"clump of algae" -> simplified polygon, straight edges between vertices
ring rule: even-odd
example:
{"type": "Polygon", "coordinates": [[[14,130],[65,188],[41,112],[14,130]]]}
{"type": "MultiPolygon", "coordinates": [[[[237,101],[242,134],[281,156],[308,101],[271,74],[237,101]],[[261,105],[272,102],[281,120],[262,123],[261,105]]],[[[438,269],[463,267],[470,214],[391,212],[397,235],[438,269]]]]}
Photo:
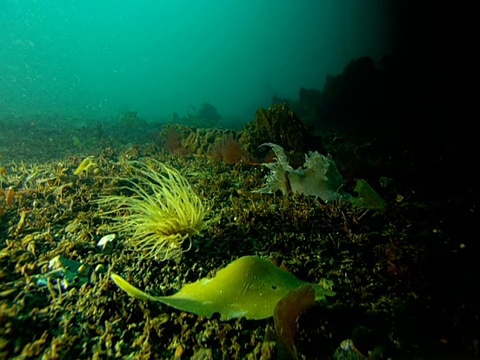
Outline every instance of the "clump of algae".
{"type": "Polygon", "coordinates": [[[129,185],[122,188],[132,194],[126,195],[112,195],[101,197],[98,201],[99,205],[108,207],[102,215],[115,221],[110,230],[129,236],[129,241],[133,248],[142,252],[143,257],[164,260],[177,257],[184,251],[188,250],[191,246],[182,246],[189,237],[200,234],[206,227],[209,221],[205,220],[209,210],[202,200],[195,194],[187,180],[175,169],[163,163],[151,160],[148,164],[136,161],[130,163],[134,174],[133,179],[124,179],[129,185]]]}

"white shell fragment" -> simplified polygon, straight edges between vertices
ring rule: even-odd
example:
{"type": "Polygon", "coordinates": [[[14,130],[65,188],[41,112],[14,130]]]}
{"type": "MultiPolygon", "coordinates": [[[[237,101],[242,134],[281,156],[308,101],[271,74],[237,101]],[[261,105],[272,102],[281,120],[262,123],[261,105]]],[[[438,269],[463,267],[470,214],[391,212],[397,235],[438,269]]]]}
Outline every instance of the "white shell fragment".
{"type": "Polygon", "coordinates": [[[104,274],[107,272],[104,265],[102,264],[98,264],[93,271],[91,275],[90,280],[93,283],[95,283],[99,281],[99,278],[100,274],[104,274]]]}
{"type": "Polygon", "coordinates": [[[77,274],[81,276],[87,276],[89,271],[89,269],[83,264],[79,266],[77,270],[77,274]]]}
{"type": "Polygon", "coordinates": [[[62,257],[59,255],[49,261],[48,265],[49,269],[54,270],[62,268],[62,257]]]}
{"type": "Polygon", "coordinates": [[[102,237],[97,244],[97,246],[101,248],[103,250],[105,250],[108,245],[109,247],[109,244],[113,242],[113,241],[116,237],[116,234],[109,234],[102,237]]]}

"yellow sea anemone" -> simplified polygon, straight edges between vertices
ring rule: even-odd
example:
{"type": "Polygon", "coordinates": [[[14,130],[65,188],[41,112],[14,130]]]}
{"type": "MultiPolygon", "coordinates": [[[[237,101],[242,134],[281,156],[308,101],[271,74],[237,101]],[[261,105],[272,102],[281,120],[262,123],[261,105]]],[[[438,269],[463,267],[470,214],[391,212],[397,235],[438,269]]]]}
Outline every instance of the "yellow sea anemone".
{"type": "Polygon", "coordinates": [[[132,195],[113,195],[102,197],[97,203],[107,206],[108,210],[101,215],[114,219],[114,225],[110,229],[130,237],[129,241],[135,249],[142,252],[144,257],[153,257],[160,260],[172,259],[191,247],[183,245],[186,239],[199,233],[206,228],[208,222],[205,219],[209,209],[193,191],[187,180],[175,169],[157,161],[149,161],[149,165],[136,161],[131,163],[134,179],[123,179],[131,184],[122,188],[132,195]]]}

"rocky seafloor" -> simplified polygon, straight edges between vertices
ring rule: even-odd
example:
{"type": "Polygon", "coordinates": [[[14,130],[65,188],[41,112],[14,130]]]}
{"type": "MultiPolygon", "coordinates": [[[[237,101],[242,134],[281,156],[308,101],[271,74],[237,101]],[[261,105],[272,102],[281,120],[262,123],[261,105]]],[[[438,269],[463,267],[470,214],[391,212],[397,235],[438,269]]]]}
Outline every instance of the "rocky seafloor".
{"type": "MultiPolygon", "coordinates": [[[[331,281],[336,294],[306,311],[297,319],[294,340],[296,355],[299,359],[344,358],[423,358],[442,355],[473,357],[479,355],[478,297],[475,293],[476,279],[475,254],[470,239],[461,237],[466,231],[447,219],[457,209],[467,209],[470,203],[439,194],[437,201],[425,199],[415,185],[396,181],[386,173],[382,183],[372,183],[387,204],[384,212],[355,207],[343,201],[324,202],[312,196],[251,193],[263,186],[266,169],[259,164],[248,161],[227,161],[206,155],[172,153],[158,142],[153,130],[111,134],[105,129],[95,138],[96,127],[75,128],[48,121],[41,123],[3,123],[0,138],[0,358],[153,359],[270,359],[291,358],[268,333],[274,324],[273,318],[258,320],[236,319],[221,321],[218,315],[208,318],[185,312],[157,303],[135,299],[117,287],[110,277],[111,271],[119,274],[136,286],[153,295],[171,295],[187,283],[211,276],[234,260],[245,255],[255,255],[270,259],[279,267],[308,282],[317,283],[323,278],[331,281]],[[179,258],[165,261],[146,259],[129,245],[127,237],[117,236],[109,247],[98,246],[99,239],[109,234],[110,221],[103,217],[95,201],[101,196],[119,191],[117,178],[128,176],[127,165],[130,160],[144,161],[155,159],[179,170],[209,207],[215,219],[201,235],[192,238],[192,247],[179,258]],[[93,164],[85,171],[74,174],[80,163],[90,155],[93,164]],[[52,267],[52,259],[62,259],[61,272],[52,267]]],[[[340,159],[374,145],[345,139],[337,152],[340,159]]],[[[324,139],[326,148],[332,150],[338,143],[339,135],[324,139]]],[[[388,159],[372,151],[373,162],[381,168],[388,159]]]]}

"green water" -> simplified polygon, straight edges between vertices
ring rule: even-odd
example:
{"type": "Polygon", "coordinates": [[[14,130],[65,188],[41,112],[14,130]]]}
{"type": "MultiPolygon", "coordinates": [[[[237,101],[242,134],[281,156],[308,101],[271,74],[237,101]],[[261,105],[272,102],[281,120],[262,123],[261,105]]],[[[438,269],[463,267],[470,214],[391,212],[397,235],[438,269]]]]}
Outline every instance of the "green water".
{"type": "Polygon", "coordinates": [[[0,0],[0,119],[43,115],[50,116],[70,117],[76,121],[118,119],[119,114],[135,110],[142,118],[151,121],[168,121],[176,113],[182,118],[190,105],[197,107],[203,102],[213,103],[226,122],[244,122],[250,120],[259,106],[269,106],[272,96],[296,98],[301,87],[322,89],[326,74],[338,74],[353,57],[370,56],[377,61],[390,50],[391,10],[381,1],[368,0],[361,3],[353,0],[339,2],[320,0],[236,1],[180,0],[160,1],[64,0],[60,1],[0,0]]]}

